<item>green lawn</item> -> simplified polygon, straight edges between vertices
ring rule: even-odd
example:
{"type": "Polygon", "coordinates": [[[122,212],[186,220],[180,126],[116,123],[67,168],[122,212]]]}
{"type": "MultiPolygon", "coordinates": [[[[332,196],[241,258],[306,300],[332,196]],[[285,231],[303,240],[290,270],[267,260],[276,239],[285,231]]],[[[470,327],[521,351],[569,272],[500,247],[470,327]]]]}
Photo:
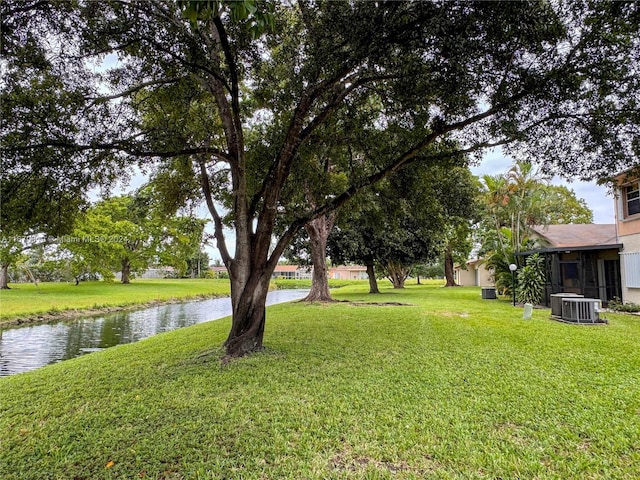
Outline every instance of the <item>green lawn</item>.
{"type": "Polygon", "coordinates": [[[131,284],[125,285],[118,282],[83,282],[76,286],[72,283],[40,283],[37,287],[33,284],[11,284],[11,290],[0,290],[0,323],[3,319],[69,310],[98,308],[139,304],[155,301],[164,301],[181,298],[191,298],[203,296],[220,296],[229,295],[229,280],[195,279],[136,279],[131,284]]]}
{"type": "Polygon", "coordinates": [[[370,306],[341,303],[326,305],[289,304],[269,307],[264,352],[220,367],[220,346],[230,328],[229,320],[205,323],[0,380],[0,479],[339,479],[343,478],[382,479],[633,479],[640,478],[640,318],[609,314],[610,325],[578,326],[550,321],[548,310],[536,310],[531,321],[522,321],[522,309],[512,307],[507,300],[482,300],[478,288],[445,289],[434,286],[412,286],[401,292],[387,289],[379,296],[366,295],[366,286],[347,286],[335,292],[336,299],[409,303],[405,306],[370,306]]]}

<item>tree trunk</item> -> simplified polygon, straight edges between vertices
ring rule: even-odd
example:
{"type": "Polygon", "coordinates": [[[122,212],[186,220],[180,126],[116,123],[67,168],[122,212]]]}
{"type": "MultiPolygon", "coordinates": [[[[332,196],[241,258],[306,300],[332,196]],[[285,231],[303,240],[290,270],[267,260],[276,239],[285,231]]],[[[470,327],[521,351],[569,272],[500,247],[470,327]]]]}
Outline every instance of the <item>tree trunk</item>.
{"type": "Polygon", "coordinates": [[[391,274],[390,275],[390,279],[393,285],[394,290],[395,289],[401,289],[405,288],[404,285],[405,280],[402,276],[395,274],[397,273],[393,273],[391,274]]]}
{"type": "Polygon", "coordinates": [[[311,289],[309,294],[302,300],[306,302],[329,302],[333,301],[329,292],[328,274],[326,262],[326,250],[328,237],[333,227],[335,215],[323,215],[305,224],[305,229],[309,235],[311,248],[311,256],[313,265],[313,269],[311,289]]]}
{"type": "Polygon", "coordinates": [[[248,265],[243,266],[242,272],[230,275],[231,282],[232,316],[232,325],[231,330],[224,344],[227,358],[240,357],[248,353],[259,351],[263,349],[263,339],[266,316],[266,299],[268,292],[271,273],[266,267],[266,261],[262,268],[252,268],[248,265]]]}
{"type": "Polygon", "coordinates": [[[6,290],[11,288],[8,285],[8,271],[9,263],[2,263],[0,266],[0,289],[6,290]]]}
{"type": "Polygon", "coordinates": [[[130,284],[130,260],[127,258],[123,258],[121,262],[121,283],[126,284],[130,284]]]}
{"type": "Polygon", "coordinates": [[[369,282],[370,291],[368,292],[371,294],[376,294],[380,293],[378,286],[373,262],[371,262],[366,265],[369,282]]]}
{"type": "Polygon", "coordinates": [[[400,264],[393,262],[389,262],[387,265],[387,276],[393,285],[394,289],[403,289],[405,281],[408,275],[408,269],[400,264]]]}
{"type": "Polygon", "coordinates": [[[450,246],[447,246],[445,253],[444,260],[444,266],[446,282],[445,286],[448,287],[459,286],[455,281],[454,274],[454,265],[452,252],[450,246]]]}

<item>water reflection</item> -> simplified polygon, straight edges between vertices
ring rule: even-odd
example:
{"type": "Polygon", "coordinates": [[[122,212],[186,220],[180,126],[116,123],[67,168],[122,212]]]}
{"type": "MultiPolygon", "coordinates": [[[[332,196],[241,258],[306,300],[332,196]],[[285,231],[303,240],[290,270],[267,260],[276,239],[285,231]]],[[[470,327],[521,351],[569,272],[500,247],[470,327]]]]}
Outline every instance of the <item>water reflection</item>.
{"type": "MultiPolygon", "coordinates": [[[[47,324],[11,328],[4,330],[0,329],[0,377],[27,371],[46,365],[117,345],[134,342],[164,332],[211,320],[219,319],[231,315],[231,304],[229,298],[220,298],[192,302],[157,306],[135,311],[47,324]]],[[[278,290],[269,293],[266,304],[270,305],[303,298],[308,291],[302,290],[278,290]]]]}

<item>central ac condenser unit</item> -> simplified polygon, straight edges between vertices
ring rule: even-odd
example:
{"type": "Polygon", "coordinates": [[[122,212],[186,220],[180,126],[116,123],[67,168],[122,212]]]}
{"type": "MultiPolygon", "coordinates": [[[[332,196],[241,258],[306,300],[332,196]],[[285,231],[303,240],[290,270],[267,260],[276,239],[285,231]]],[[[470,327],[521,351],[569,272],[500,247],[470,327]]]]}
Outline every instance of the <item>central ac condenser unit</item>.
{"type": "Polygon", "coordinates": [[[601,309],[601,299],[566,297],[562,299],[562,320],[567,322],[578,323],[599,323],[600,321],[599,313],[601,309]]]}
{"type": "Polygon", "coordinates": [[[551,315],[558,318],[562,318],[562,300],[567,297],[577,298],[575,297],[583,298],[584,296],[579,294],[573,293],[562,292],[560,293],[550,294],[551,315]]]}

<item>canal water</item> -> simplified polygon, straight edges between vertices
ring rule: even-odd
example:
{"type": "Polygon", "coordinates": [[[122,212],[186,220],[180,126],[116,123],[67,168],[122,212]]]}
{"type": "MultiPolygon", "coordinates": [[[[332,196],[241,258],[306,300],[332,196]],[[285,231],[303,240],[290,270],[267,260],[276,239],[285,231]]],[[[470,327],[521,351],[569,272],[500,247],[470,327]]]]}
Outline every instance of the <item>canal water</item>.
{"type": "MultiPolygon", "coordinates": [[[[129,312],[124,312],[45,324],[31,325],[0,329],[0,376],[6,376],[31,370],[50,364],[114,346],[134,342],[164,332],[208,321],[222,318],[231,315],[231,303],[229,298],[212,299],[157,306],[129,312]]],[[[308,290],[275,290],[268,294],[267,305],[271,305],[301,299],[307,294],[308,290]]]]}

